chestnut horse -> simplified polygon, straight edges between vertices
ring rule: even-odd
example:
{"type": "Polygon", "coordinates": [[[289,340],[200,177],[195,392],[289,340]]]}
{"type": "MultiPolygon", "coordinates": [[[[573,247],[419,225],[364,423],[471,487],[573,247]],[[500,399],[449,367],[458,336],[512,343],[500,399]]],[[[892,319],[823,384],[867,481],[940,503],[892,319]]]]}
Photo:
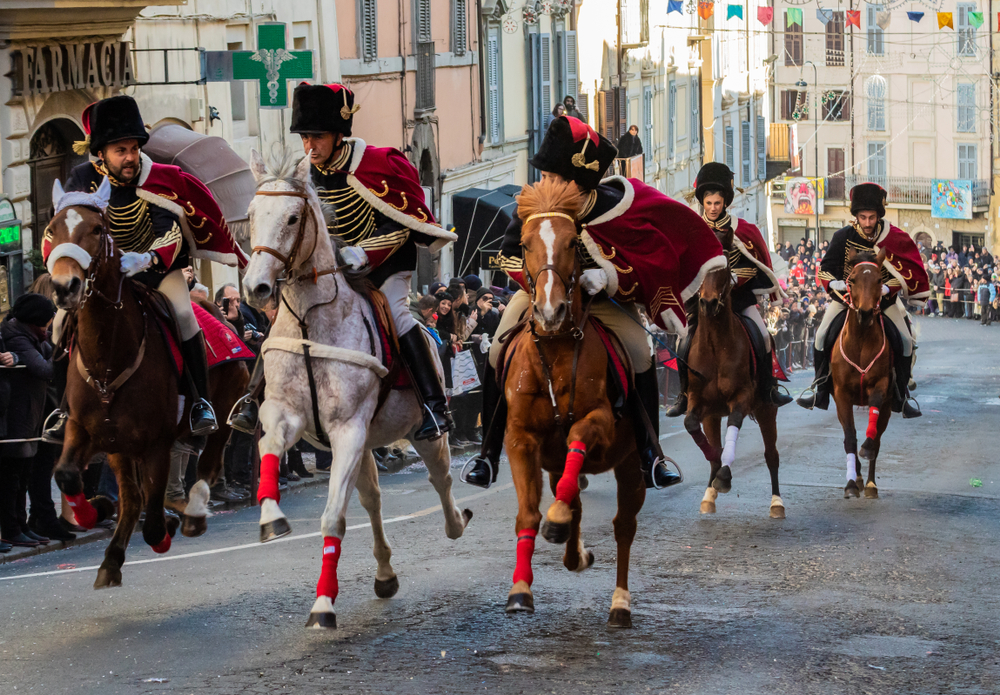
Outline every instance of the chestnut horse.
{"type": "Polygon", "coordinates": [[[574,186],[544,180],[533,186],[525,186],[518,198],[518,215],[523,221],[521,241],[524,252],[524,266],[533,302],[524,333],[516,343],[512,340],[504,387],[509,406],[505,440],[518,499],[516,523],[517,562],[506,610],[534,612],[531,559],[541,519],[542,471],[547,471],[555,501],[548,510],[541,534],[550,542],[567,544],[562,564],[571,571],[581,571],[593,565],[594,554],[585,548],[580,533],[582,508],[578,489],[578,476],[614,470],[618,488],[618,512],[613,522],[617,549],[617,579],[608,622],[611,627],[631,627],[628,567],[631,547],[636,531],[636,517],[644,502],[645,490],[632,424],[624,418],[616,424],[607,392],[608,355],[600,336],[589,320],[579,281],[581,270],[576,219],[583,200],[574,186]]]}
{"type": "MultiPolygon", "coordinates": [[[[57,182],[54,200],[58,211],[45,230],[51,245],[51,271],[57,306],[74,314],[75,329],[67,377],[66,396],[69,414],[63,450],[54,472],[56,483],[72,504],[78,522],[89,529],[115,512],[113,502],[101,496],[89,501],[84,498],[81,473],[95,453],[106,452],[119,485],[120,503],[117,527],[98,572],[94,588],[120,586],[126,548],[144,505],[143,539],[158,553],[167,552],[178,524],[176,517],[166,518],[163,508],[172,445],[185,432],[190,398],[179,414],[179,393],[173,358],[159,332],[146,287],[125,278],[120,268],[121,253],[109,233],[103,211],[108,198],[99,191],[82,204],[58,205],[63,193],[57,182]]],[[[222,453],[231,431],[224,425],[208,437],[198,464],[198,479],[184,516],[183,534],[193,536],[205,533],[209,490],[222,468],[222,453]]],[[[222,413],[241,396],[249,377],[245,363],[221,364],[210,372],[211,395],[222,413]]]]}
{"type": "Polygon", "coordinates": [[[882,297],[881,269],[885,260],[885,252],[881,251],[877,256],[869,252],[857,252],[851,249],[848,255],[847,295],[848,315],[831,353],[832,392],[844,434],[847,483],[844,490],[844,498],[859,497],[863,482],[857,458],[869,460],[868,480],[863,486],[865,498],[878,498],[878,489],[875,480],[875,469],[882,436],[891,417],[894,383],[892,371],[891,352],[880,308],[882,297]],[[866,437],[859,452],[854,417],[854,406],[868,406],[869,413],[866,437]]]}
{"type": "MultiPolygon", "coordinates": [[[[779,456],[776,445],[777,433],[776,422],[777,406],[760,398],[750,340],[740,320],[731,309],[732,274],[727,267],[708,273],[699,292],[697,328],[694,334],[688,358],[690,374],[688,408],[684,425],[711,465],[709,481],[700,507],[701,513],[715,513],[717,494],[730,492],[738,438],[745,418],[750,415],[758,422],[765,447],[765,460],[770,474],[772,493],[769,513],[771,518],[785,519],[785,508],[780,495],[778,478],[779,456]],[[727,430],[724,448],[721,437],[721,419],[727,416],[727,430]]],[[[731,232],[728,246],[723,240],[724,247],[731,248],[731,232]]]]}

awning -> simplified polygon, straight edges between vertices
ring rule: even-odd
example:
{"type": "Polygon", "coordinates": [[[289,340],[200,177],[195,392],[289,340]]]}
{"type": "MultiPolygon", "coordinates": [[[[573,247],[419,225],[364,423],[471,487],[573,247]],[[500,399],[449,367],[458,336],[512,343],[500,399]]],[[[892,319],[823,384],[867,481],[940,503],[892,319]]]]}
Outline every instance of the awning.
{"type": "Polygon", "coordinates": [[[455,193],[452,198],[454,228],[459,240],[455,241],[455,271],[459,277],[480,268],[480,250],[499,250],[502,239],[517,206],[513,196],[520,193],[521,186],[507,185],[493,190],[474,188],[455,193]]]}
{"type": "Polygon", "coordinates": [[[232,231],[238,240],[248,239],[248,208],[256,189],[256,183],[247,163],[221,137],[204,135],[175,124],[166,124],[157,127],[151,131],[149,140],[142,150],[156,163],[175,165],[202,181],[210,190],[216,199],[232,231]]]}

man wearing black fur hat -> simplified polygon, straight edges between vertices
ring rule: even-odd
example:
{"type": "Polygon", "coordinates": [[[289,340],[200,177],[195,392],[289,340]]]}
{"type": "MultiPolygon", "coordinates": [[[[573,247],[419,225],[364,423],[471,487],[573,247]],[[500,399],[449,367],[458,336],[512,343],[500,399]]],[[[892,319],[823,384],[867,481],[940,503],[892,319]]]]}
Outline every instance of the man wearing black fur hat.
{"type": "MultiPolygon", "coordinates": [[[[316,85],[301,83],[294,91],[290,132],[300,135],[304,149],[312,162],[311,177],[327,217],[328,231],[340,246],[340,256],[355,269],[370,268],[369,278],[387,298],[395,324],[401,356],[424,406],[424,419],[414,435],[417,440],[434,439],[451,430],[453,423],[444,392],[436,371],[431,350],[408,308],[408,295],[413,271],[417,268],[417,244],[436,250],[458,237],[438,226],[426,205],[416,170],[397,149],[369,147],[364,141],[351,137],[354,114],[359,110],[353,92],[342,84],[316,85]]],[[[228,422],[238,429],[251,432],[258,418],[251,393],[233,411],[228,422]]],[[[259,364],[251,380],[251,389],[256,393],[262,372],[259,364]]]]}
{"type": "MultiPolygon", "coordinates": [[[[579,250],[584,258],[580,286],[594,298],[589,311],[617,335],[628,352],[636,373],[626,406],[636,427],[637,443],[648,487],[664,487],[680,482],[680,477],[669,470],[661,457],[656,432],[650,434],[643,424],[643,409],[658,432],[659,396],[652,351],[636,304],[642,304],[655,322],[671,332],[683,334],[687,328],[681,303],[694,294],[708,271],[726,265],[721,246],[701,219],[686,206],[635,180],[619,177],[601,178],[618,153],[613,145],[585,123],[573,117],[563,116],[553,119],[540,148],[530,162],[545,178],[571,182],[586,198],[578,217],[581,229],[579,250]]],[[[500,340],[493,342],[484,376],[484,439],[481,453],[466,464],[462,478],[466,482],[487,489],[496,478],[506,423],[506,404],[495,373],[501,348],[500,340]]],[[[515,214],[501,245],[501,268],[522,287],[526,287],[521,246],[521,221],[515,214]]],[[[523,289],[512,296],[495,334],[502,337],[529,310],[531,299],[523,289]]]]}
{"type": "Polygon", "coordinates": [[[819,279],[832,298],[816,336],[814,347],[815,378],[810,390],[796,401],[799,405],[808,409],[815,407],[826,410],[829,406],[830,392],[828,341],[839,334],[839,328],[833,328],[835,319],[840,327],[847,307],[842,295],[847,291],[848,256],[851,251],[878,253],[884,249],[886,258],[881,270],[883,285],[882,313],[895,327],[901,340],[901,353],[895,355],[896,397],[893,410],[902,413],[903,418],[918,418],[922,413],[909,402],[907,386],[910,378],[915,344],[898,297],[919,307],[929,295],[929,279],[915,243],[908,234],[884,220],[886,191],[876,183],[864,183],[856,186],[850,191],[851,211],[856,220],[835,233],[821,264],[819,279]]]}
{"type": "MultiPolygon", "coordinates": [[[[732,246],[725,249],[730,269],[737,280],[731,294],[732,310],[752,319],[761,335],[767,353],[758,356],[758,389],[760,397],[780,407],[791,402],[792,398],[778,390],[778,384],[772,366],[772,340],[757,304],[759,297],[766,297],[771,301],[780,303],[785,296],[773,271],[768,248],[759,229],[745,220],[731,217],[728,210],[735,196],[733,173],[725,163],[711,162],[704,165],[697,175],[695,182],[695,195],[703,209],[703,219],[722,241],[732,233],[732,246]]],[[[694,331],[697,313],[691,305],[692,299],[687,306],[689,330],[678,351],[682,359],[677,361],[680,391],[674,404],[665,414],[669,417],[677,417],[686,413],[688,376],[686,361],[694,331]]]]}

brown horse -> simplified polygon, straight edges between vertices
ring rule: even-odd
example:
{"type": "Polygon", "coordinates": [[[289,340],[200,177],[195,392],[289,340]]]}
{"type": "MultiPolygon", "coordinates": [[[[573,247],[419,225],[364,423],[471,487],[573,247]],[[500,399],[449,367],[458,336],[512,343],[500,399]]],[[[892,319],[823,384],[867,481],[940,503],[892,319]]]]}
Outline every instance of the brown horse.
{"type": "Polygon", "coordinates": [[[710,477],[701,505],[701,513],[715,513],[717,494],[730,492],[738,437],[745,417],[749,415],[758,421],[765,447],[765,460],[770,474],[772,495],[769,514],[771,518],[785,519],[785,509],[780,494],[778,478],[779,456],[776,445],[777,433],[776,422],[777,406],[760,398],[749,337],[731,307],[732,275],[728,267],[708,273],[699,293],[697,325],[688,357],[689,373],[688,410],[683,423],[711,465],[710,477]],[[727,416],[727,432],[724,448],[721,439],[721,419],[727,416]]]}
{"type": "Polygon", "coordinates": [[[518,198],[518,215],[523,221],[524,267],[533,303],[524,332],[510,343],[510,356],[504,386],[509,409],[505,440],[518,499],[516,523],[517,561],[506,610],[533,612],[531,558],[541,519],[542,471],[548,471],[550,486],[556,498],[547,513],[541,534],[550,542],[567,544],[562,564],[571,571],[581,571],[593,565],[594,554],[585,548],[580,533],[582,508],[578,489],[578,476],[614,470],[618,487],[618,512],[613,522],[617,549],[617,579],[608,623],[614,627],[631,627],[628,562],[637,525],[635,519],[644,502],[645,490],[632,424],[624,418],[616,424],[607,392],[608,355],[598,332],[588,320],[579,282],[581,271],[576,217],[583,201],[575,186],[545,180],[533,186],[525,186],[518,198]]]}
{"type": "Polygon", "coordinates": [[[885,253],[856,252],[852,249],[848,256],[848,315],[831,354],[832,391],[843,430],[847,467],[844,498],[859,497],[863,482],[857,458],[869,460],[868,482],[863,485],[865,498],[878,498],[878,489],[875,480],[875,470],[881,439],[891,416],[894,386],[890,348],[880,308],[882,297],[881,269],[885,259],[885,253]],[[868,406],[869,413],[866,437],[859,453],[854,418],[854,406],[868,406]]]}
{"type": "MultiPolygon", "coordinates": [[[[69,414],[63,451],[53,474],[60,490],[67,496],[79,522],[88,528],[115,513],[114,505],[106,498],[84,499],[81,473],[95,453],[106,452],[119,485],[120,503],[117,527],[95,581],[95,589],[120,585],[126,548],[144,503],[143,539],[158,553],[167,552],[178,524],[176,517],[165,517],[163,505],[173,443],[185,434],[187,417],[179,417],[177,380],[171,354],[160,334],[148,289],[125,278],[120,269],[121,251],[115,247],[101,210],[74,204],[56,213],[46,231],[53,251],[61,245],[72,245],[52,263],[52,280],[58,307],[74,313],[75,328],[67,377],[66,396],[69,414]]],[[[225,425],[208,437],[198,464],[198,481],[184,518],[184,535],[198,536],[206,530],[208,491],[221,469],[223,450],[230,433],[225,425]]],[[[242,393],[249,378],[245,363],[227,363],[214,369],[210,381],[217,406],[225,412],[242,393]]]]}

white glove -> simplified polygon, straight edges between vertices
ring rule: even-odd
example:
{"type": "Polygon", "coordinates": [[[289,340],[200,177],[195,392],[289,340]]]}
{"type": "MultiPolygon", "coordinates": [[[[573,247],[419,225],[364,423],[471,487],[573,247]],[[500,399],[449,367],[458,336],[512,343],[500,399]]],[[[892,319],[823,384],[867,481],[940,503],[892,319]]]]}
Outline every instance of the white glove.
{"type": "Polygon", "coordinates": [[[831,290],[835,290],[840,292],[844,292],[848,289],[847,282],[840,280],[832,280],[828,285],[831,290]]]}
{"type": "Polygon", "coordinates": [[[591,296],[595,295],[606,288],[608,284],[608,277],[606,273],[603,269],[598,268],[594,269],[589,269],[584,271],[581,276],[581,286],[591,296]]]}
{"type": "Polygon", "coordinates": [[[348,246],[340,249],[340,253],[343,260],[355,270],[362,268],[368,263],[368,258],[366,253],[362,248],[355,246],[348,246]]]}
{"type": "Polygon", "coordinates": [[[887,285],[883,284],[881,292],[882,296],[885,296],[889,294],[890,290],[890,289],[887,285]]]}
{"type": "Polygon", "coordinates": [[[487,354],[490,349],[491,343],[487,335],[483,333],[480,343],[480,350],[482,354],[487,354]]]}
{"type": "Polygon", "coordinates": [[[131,277],[151,267],[152,265],[152,254],[148,253],[125,252],[122,256],[121,261],[121,270],[127,277],[131,277]]]}

